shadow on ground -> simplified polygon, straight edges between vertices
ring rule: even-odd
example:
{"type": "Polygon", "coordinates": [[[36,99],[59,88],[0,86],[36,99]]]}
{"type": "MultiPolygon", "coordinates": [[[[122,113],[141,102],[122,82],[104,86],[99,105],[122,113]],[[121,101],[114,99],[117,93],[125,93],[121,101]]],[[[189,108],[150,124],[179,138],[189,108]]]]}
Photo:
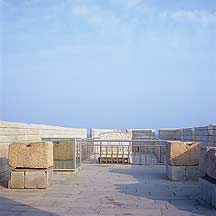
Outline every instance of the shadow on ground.
{"type": "Polygon", "coordinates": [[[116,189],[121,193],[138,197],[143,197],[150,200],[154,200],[155,203],[162,204],[166,204],[167,209],[163,211],[163,215],[177,215],[186,216],[190,215],[199,216],[216,216],[216,210],[213,208],[200,201],[199,188],[198,182],[174,182],[169,180],[166,176],[166,166],[138,166],[134,165],[136,166],[131,166],[126,169],[124,168],[111,168],[109,171],[117,174],[131,176],[137,180],[137,183],[125,184],[115,184],[116,189]]]}
{"type": "Polygon", "coordinates": [[[16,215],[21,216],[59,216],[58,214],[49,212],[47,211],[42,210],[32,207],[29,205],[24,204],[7,198],[0,197],[0,215],[3,216],[12,216],[16,215]]]}

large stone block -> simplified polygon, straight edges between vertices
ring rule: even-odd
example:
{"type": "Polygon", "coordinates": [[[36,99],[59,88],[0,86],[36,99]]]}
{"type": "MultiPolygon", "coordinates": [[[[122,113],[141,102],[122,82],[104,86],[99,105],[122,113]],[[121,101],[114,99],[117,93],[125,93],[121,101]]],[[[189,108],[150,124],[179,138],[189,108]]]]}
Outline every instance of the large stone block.
{"type": "Polygon", "coordinates": [[[101,133],[99,137],[102,140],[131,140],[132,138],[132,133],[130,132],[114,131],[110,132],[101,133]]]}
{"type": "Polygon", "coordinates": [[[48,188],[50,180],[49,180],[52,173],[52,168],[47,168],[49,169],[15,169],[10,171],[9,182],[8,187],[12,189],[44,189],[48,188]]]}
{"type": "Polygon", "coordinates": [[[49,170],[28,170],[30,171],[25,171],[25,188],[28,189],[46,189],[49,185],[49,170]]]}
{"type": "Polygon", "coordinates": [[[61,141],[54,141],[53,144],[53,159],[56,160],[72,160],[74,157],[74,150],[75,140],[63,140],[61,141]]]}
{"type": "Polygon", "coordinates": [[[14,168],[47,168],[53,166],[53,143],[51,142],[29,142],[27,143],[14,143],[9,146],[9,165],[14,168]]]}
{"type": "Polygon", "coordinates": [[[167,177],[172,181],[198,181],[200,175],[199,168],[198,166],[172,166],[168,164],[167,165],[166,169],[167,177]]]}
{"type": "Polygon", "coordinates": [[[10,174],[9,178],[9,182],[8,187],[12,189],[24,189],[24,178],[25,176],[24,171],[16,172],[18,171],[11,171],[10,174]]]}
{"type": "Polygon", "coordinates": [[[199,164],[199,160],[201,144],[200,142],[187,142],[175,141],[171,141],[167,143],[167,162],[169,165],[178,166],[190,166],[197,165],[199,164]]]}
{"type": "Polygon", "coordinates": [[[201,149],[200,158],[200,163],[199,168],[200,166],[200,170],[204,176],[205,175],[206,175],[214,179],[216,179],[216,147],[204,147],[201,149]]]}

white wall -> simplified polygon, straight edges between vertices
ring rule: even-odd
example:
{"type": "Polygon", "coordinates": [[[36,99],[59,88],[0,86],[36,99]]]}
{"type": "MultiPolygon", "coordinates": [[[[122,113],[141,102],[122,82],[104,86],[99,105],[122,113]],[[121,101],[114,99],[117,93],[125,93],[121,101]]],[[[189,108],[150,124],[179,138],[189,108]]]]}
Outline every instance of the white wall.
{"type": "Polygon", "coordinates": [[[31,124],[20,123],[10,122],[0,121],[0,180],[5,177],[6,177],[9,169],[8,162],[7,157],[8,159],[8,145],[14,142],[30,141],[41,141],[43,137],[44,138],[87,138],[87,129],[83,128],[69,128],[54,126],[45,125],[31,124]]]}

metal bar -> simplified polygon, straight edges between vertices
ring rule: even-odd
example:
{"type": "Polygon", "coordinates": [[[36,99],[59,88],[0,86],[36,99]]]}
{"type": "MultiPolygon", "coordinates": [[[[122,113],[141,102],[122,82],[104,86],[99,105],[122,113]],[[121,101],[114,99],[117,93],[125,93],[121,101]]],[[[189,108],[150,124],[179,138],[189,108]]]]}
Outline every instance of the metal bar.
{"type": "Polygon", "coordinates": [[[102,143],[100,141],[100,163],[102,163],[102,157],[101,159],[102,155],[102,143]]]}
{"type": "Polygon", "coordinates": [[[111,163],[113,163],[113,146],[111,144],[111,163]]]}
{"type": "Polygon", "coordinates": [[[119,161],[118,162],[119,154],[119,147],[117,145],[117,165],[119,161]]]}
{"type": "Polygon", "coordinates": [[[141,164],[141,160],[140,155],[141,157],[140,152],[140,145],[138,148],[138,164],[140,165],[141,164]]]}
{"type": "Polygon", "coordinates": [[[106,148],[106,165],[108,163],[107,154],[107,145],[106,148]]]}
{"type": "Polygon", "coordinates": [[[75,171],[77,168],[77,155],[76,146],[77,148],[76,143],[76,137],[75,140],[73,144],[74,146],[74,162],[75,160],[74,166],[75,171]]]}

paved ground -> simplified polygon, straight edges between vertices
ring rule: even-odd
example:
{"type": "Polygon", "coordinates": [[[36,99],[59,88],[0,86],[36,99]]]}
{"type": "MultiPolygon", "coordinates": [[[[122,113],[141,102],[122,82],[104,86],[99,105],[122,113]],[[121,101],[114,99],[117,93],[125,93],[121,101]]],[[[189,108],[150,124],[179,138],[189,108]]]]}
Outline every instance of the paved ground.
{"type": "Polygon", "coordinates": [[[62,215],[68,216],[71,215],[86,215],[90,216],[97,215],[116,215],[171,216],[211,216],[216,215],[216,211],[208,207],[203,205],[197,201],[199,197],[199,190],[197,182],[172,182],[166,179],[165,172],[165,167],[159,166],[134,166],[112,165],[106,165],[86,164],[78,174],[55,174],[53,180],[53,186],[47,190],[9,190],[0,186],[0,216],[11,216],[15,215],[22,216],[46,216],[51,215],[55,216],[62,215]]]}

